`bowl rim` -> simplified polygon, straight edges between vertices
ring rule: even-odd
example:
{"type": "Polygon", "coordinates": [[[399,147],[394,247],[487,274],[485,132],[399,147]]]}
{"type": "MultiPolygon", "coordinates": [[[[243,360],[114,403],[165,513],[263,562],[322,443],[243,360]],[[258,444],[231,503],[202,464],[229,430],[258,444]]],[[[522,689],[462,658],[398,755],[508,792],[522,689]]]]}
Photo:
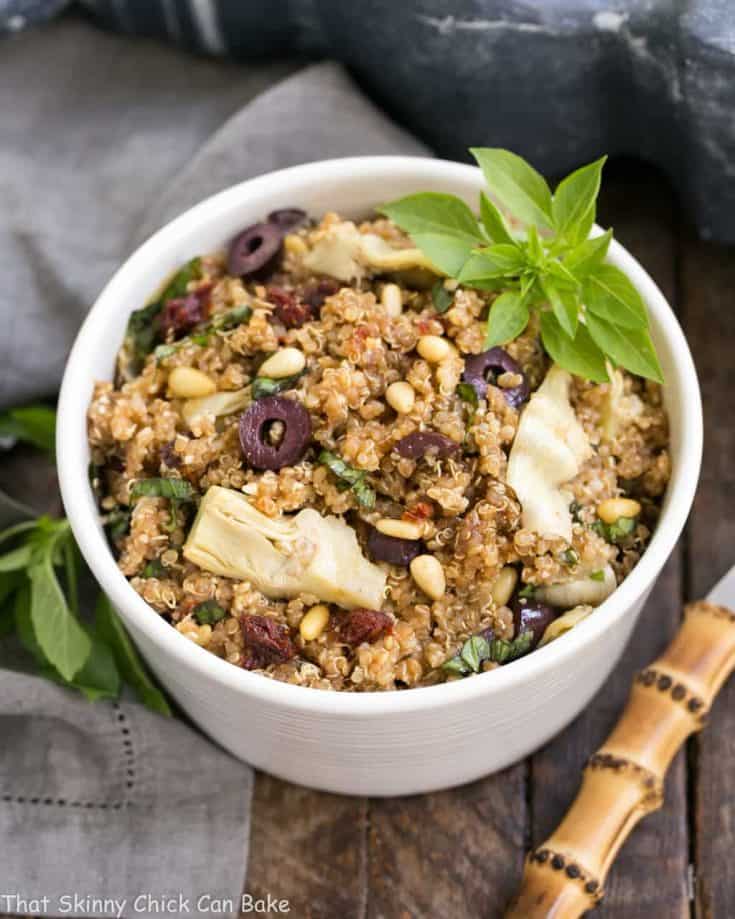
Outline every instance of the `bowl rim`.
{"type": "Polygon", "coordinates": [[[461,704],[481,696],[512,690],[570,661],[627,614],[652,585],[672,551],[691,509],[700,469],[703,437],[701,399],[695,368],[684,334],[667,300],[647,272],[619,242],[612,240],[608,257],[631,277],[671,350],[680,390],[690,396],[681,407],[682,457],[669,485],[668,503],[648,547],[635,568],[596,611],[567,634],[508,666],[467,679],[397,692],[369,691],[358,693],[316,690],[275,680],[236,667],[195,645],[155,614],[117,567],[90,502],[78,498],[88,497],[86,419],[90,379],[85,357],[99,345],[106,317],[118,308],[129,277],[182,237],[198,221],[215,221],[244,204],[247,199],[277,186],[280,194],[290,183],[324,182],[325,177],[345,179],[400,179],[453,180],[478,186],[482,175],[476,166],[432,158],[393,155],[352,157],[323,160],[282,169],[233,185],[198,203],[154,233],[125,260],[105,286],[83,322],[67,360],[58,402],[57,459],[61,494],[74,535],[92,573],[125,621],[188,671],[269,704],[304,713],[367,717],[461,704]],[[80,429],[84,437],[70,437],[63,433],[80,429]]]}

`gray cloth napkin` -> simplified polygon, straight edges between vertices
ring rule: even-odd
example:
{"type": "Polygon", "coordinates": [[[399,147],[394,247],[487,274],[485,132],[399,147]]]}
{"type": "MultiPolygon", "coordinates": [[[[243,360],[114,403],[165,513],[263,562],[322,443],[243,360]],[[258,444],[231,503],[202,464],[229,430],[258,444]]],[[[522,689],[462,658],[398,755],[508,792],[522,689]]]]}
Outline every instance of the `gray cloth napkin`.
{"type": "MultiPolygon", "coordinates": [[[[0,268],[2,275],[0,361],[0,402],[14,405],[56,392],[67,353],[82,317],[112,271],[141,239],[197,200],[230,184],[272,169],[320,158],[367,153],[428,152],[392,124],[361,95],[336,65],[313,65],[249,101],[260,90],[294,68],[285,62],[248,68],[185,57],[169,49],[100,34],[77,22],[67,21],[39,33],[30,33],[3,47],[0,68],[0,201],[0,268]]],[[[236,902],[244,886],[252,771],[223,753],[179,720],[164,720],[129,702],[90,705],[69,692],[25,673],[0,669],[0,912],[82,916],[201,916],[200,893],[236,902]]]]}

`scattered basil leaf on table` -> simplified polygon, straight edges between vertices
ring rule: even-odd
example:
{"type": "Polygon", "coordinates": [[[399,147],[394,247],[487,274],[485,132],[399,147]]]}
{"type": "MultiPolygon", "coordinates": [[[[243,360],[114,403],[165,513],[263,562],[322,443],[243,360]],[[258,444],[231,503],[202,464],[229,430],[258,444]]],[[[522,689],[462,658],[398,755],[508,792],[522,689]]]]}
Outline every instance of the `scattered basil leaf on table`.
{"type": "MultiPolygon", "coordinates": [[[[518,155],[499,148],[475,148],[471,151],[482,170],[488,190],[480,194],[479,221],[464,201],[452,195],[431,192],[414,194],[386,204],[379,210],[406,231],[439,271],[469,287],[500,292],[489,310],[485,348],[504,344],[521,334],[534,314],[540,314],[542,345],[555,362],[574,374],[598,383],[609,380],[608,365],[620,366],[642,377],[662,382],[662,372],[648,328],[648,318],[642,297],[625,273],[604,261],[612,238],[612,230],[590,240],[605,157],[578,169],[561,181],[553,194],[543,177],[518,155]]],[[[439,313],[445,303],[435,301],[439,313]]]]}
{"type": "Polygon", "coordinates": [[[56,414],[53,409],[43,405],[33,405],[25,407],[16,408],[0,413],[0,438],[9,438],[26,443],[48,452],[53,455],[55,451],[55,440],[56,414]]]}

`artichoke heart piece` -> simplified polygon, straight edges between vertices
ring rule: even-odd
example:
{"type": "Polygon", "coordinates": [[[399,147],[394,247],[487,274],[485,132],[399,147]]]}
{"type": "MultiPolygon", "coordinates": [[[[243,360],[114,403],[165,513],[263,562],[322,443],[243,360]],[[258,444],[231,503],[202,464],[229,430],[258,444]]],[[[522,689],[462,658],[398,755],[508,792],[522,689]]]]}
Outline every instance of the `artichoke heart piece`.
{"type": "Polygon", "coordinates": [[[294,516],[272,519],[262,514],[240,492],[213,485],[207,491],[183,549],[184,556],[190,561],[213,574],[249,581],[264,594],[273,599],[288,598],[304,593],[314,594],[321,600],[347,608],[364,607],[379,609],[382,604],[386,580],[385,573],[363,556],[354,531],[342,519],[335,516],[323,517],[314,509],[304,509],[294,516]]]}
{"type": "Polygon", "coordinates": [[[436,269],[420,249],[414,248],[395,248],[377,234],[362,234],[352,222],[346,221],[330,227],[303,258],[303,265],[312,271],[330,276],[346,282],[360,278],[366,274],[374,274],[418,268],[429,270],[436,274],[436,269]]]}
{"type": "Polygon", "coordinates": [[[577,476],[582,464],[593,454],[590,443],[570,404],[569,393],[571,377],[565,370],[554,364],[539,388],[532,396],[522,415],[508,462],[507,480],[518,496],[522,509],[522,522],[524,527],[545,536],[560,536],[570,543],[572,538],[572,519],[569,507],[571,496],[559,487],[577,476]]]}
{"type": "Polygon", "coordinates": [[[600,580],[588,576],[564,583],[547,585],[536,590],[536,597],[543,602],[561,608],[570,608],[582,605],[595,607],[601,604],[615,589],[617,585],[615,574],[612,568],[608,563],[602,570],[602,576],[600,580]]]}

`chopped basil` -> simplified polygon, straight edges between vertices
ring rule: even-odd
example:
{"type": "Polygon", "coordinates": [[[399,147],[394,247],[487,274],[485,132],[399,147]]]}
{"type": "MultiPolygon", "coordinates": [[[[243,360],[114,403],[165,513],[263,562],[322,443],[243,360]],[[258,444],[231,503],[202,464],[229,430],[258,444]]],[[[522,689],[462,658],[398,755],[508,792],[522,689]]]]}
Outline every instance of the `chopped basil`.
{"type": "Polygon", "coordinates": [[[212,625],[224,618],[226,614],[224,610],[213,600],[208,600],[199,604],[193,609],[192,613],[199,625],[212,625]]]}
{"type": "Polygon", "coordinates": [[[530,630],[526,630],[518,635],[511,642],[501,639],[494,639],[490,644],[490,660],[497,663],[502,664],[512,661],[524,655],[530,651],[533,641],[534,633],[530,630]]]}
{"type": "Polygon", "coordinates": [[[476,673],[479,672],[482,662],[488,659],[490,655],[490,647],[487,640],[483,636],[479,635],[470,638],[464,643],[460,652],[460,656],[470,670],[476,673]]]}
{"type": "Polygon", "coordinates": [[[579,556],[577,552],[573,549],[569,548],[562,553],[562,560],[565,565],[569,567],[573,567],[577,565],[579,561],[579,556]]]}
{"type": "Polygon", "coordinates": [[[162,302],[154,302],[140,309],[134,311],[129,318],[125,338],[125,345],[130,357],[133,372],[139,372],[146,357],[152,351],[157,335],[157,326],[155,321],[162,309],[162,302]]]}
{"type": "Polygon", "coordinates": [[[136,481],[131,488],[130,495],[132,499],[143,497],[159,497],[177,500],[192,500],[195,493],[193,488],[188,481],[178,478],[150,478],[136,481]]]}
{"type": "Polygon", "coordinates": [[[439,280],[433,285],[431,293],[433,303],[437,313],[442,314],[448,311],[454,300],[454,292],[448,291],[444,286],[443,281],[439,280]]]}
{"type": "Polygon", "coordinates": [[[526,630],[511,641],[500,639],[493,639],[489,641],[482,635],[473,636],[465,641],[459,653],[441,665],[444,671],[464,676],[470,673],[479,673],[486,661],[502,664],[512,661],[524,655],[530,651],[534,635],[531,630],[526,630]]]}
{"type": "Polygon", "coordinates": [[[473,385],[466,382],[460,382],[456,388],[456,393],[460,399],[474,407],[477,407],[478,403],[478,395],[473,385]]]}
{"type": "Polygon", "coordinates": [[[604,581],[605,574],[603,570],[598,570],[590,573],[589,578],[592,580],[600,582],[604,581]]]}
{"type": "Polygon", "coordinates": [[[157,557],[151,560],[146,564],[141,573],[141,577],[146,578],[162,578],[166,576],[166,570],[162,563],[160,558],[157,557]]]}
{"type": "Polygon", "coordinates": [[[608,524],[601,520],[595,521],[592,525],[592,530],[599,535],[609,543],[618,545],[625,540],[626,537],[633,533],[637,525],[637,518],[620,517],[613,524],[608,524]]]}
{"type": "Polygon", "coordinates": [[[327,466],[334,475],[343,483],[344,487],[352,490],[361,506],[367,509],[372,509],[375,504],[376,495],[374,490],[366,480],[366,472],[353,468],[338,456],[330,451],[322,450],[317,458],[319,462],[327,466]]]}
{"type": "Polygon", "coordinates": [[[114,542],[120,539],[127,534],[130,524],[131,515],[130,511],[119,508],[112,511],[103,518],[103,524],[109,539],[114,542]]]}
{"type": "Polygon", "coordinates": [[[535,596],[536,588],[533,584],[526,584],[518,593],[518,597],[525,599],[531,599],[535,596]]]}
{"type": "Polygon", "coordinates": [[[192,345],[204,346],[208,344],[213,333],[229,331],[248,321],[252,315],[252,309],[248,306],[243,305],[213,316],[210,322],[205,325],[197,332],[175,342],[159,345],[154,352],[155,359],[159,362],[168,358],[184,347],[192,345]]]}
{"type": "Polygon", "coordinates": [[[251,387],[251,393],[254,400],[273,395],[291,389],[302,374],[296,374],[291,376],[275,379],[264,377],[256,377],[253,381],[251,387]]]}
{"type": "Polygon", "coordinates": [[[167,300],[183,297],[187,292],[188,284],[192,281],[200,278],[202,271],[201,257],[195,257],[188,262],[180,269],[175,273],[163,291],[159,299],[160,304],[164,304],[167,300]]]}

